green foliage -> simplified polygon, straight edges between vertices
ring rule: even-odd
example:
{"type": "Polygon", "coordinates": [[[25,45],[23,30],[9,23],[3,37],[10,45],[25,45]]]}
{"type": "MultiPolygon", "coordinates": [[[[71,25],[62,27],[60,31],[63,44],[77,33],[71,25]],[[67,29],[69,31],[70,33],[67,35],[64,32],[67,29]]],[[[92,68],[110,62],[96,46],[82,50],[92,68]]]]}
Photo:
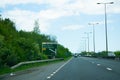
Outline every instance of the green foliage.
{"type": "Polygon", "coordinates": [[[84,51],[79,54],[82,56],[87,56],[87,52],[85,51],[84,51]]]}
{"type": "MultiPolygon", "coordinates": [[[[38,22],[35,22],[35,27],[37,28],[33,30],[35,31],[29,32],[24,31],[20,30],[22,31],[17,31],[15,27],[15,24],[9,19],[2,19],[0,16],[0,67],[7,67],[5,66],[9,67],[14,65],[20,62],[24,61],[39,60],[44,59],[48,59],[48,56],[42,53],[42,42],[57,42],[55,36],[46,35],[44,34],[40,34],[39,29],[38,31],[39,24],[38,26],[38,22]]],[[[64,46],[58,45],[58,52],[57,57],[64,57],[62,58],[69,57],[71,55],[70,51],[66,48],[62,47],[64,46]]]]}
{"type": "Polygon", "coordinates": [[[118,56],[120,59],[120,51],[116,51],[114,52],[117,58],[118,56]]]}
{"type": "Polygon", "coordinates": [[[66,58],[71,56],[72,54],[67,48],[63,48],[65,47],[63,46],[59,44],[58,43],[58,48],[56,57],[61,58],[66,58]]]}
{"type": "Polygon", "coordinates": [[[6,61],[7,63],[7,65],[11,66],[15,65],[18,61],[17,59],[17,55],[16,54],[12,54],[8,56],[6,61]]]}
{"type": "Polygon", "coordinates": [[[107,57],[108,57],[108,55],[106,51],[103,51],[98,53],[90,52],[81,52],[80,56],[81,55],[82,56],[86,56],[99,57],[104,57],[102,58],[107,57]]]}
{"type": "Polygon", "coordinates": [[[4,36],[0,35],[0,47],[1,49],[4,45],[4,36]]]}
{"type": "Polygon", "coordinates": [[[36,20],[34,24],[35,25],[34,28],[33,32],[39,34],[40,33],[39,24],[38,20],[36,20]]]}
{"type": "Polygon", "coordinates": [[[99,52],[98,55],[100,57],[104,57],[102,58],[108,57],[108,53],[105,51],[101,51],[103,52],[99,52]]]}
{"type": "Polygon", "coordinates": [[[7,48],[1,48],[0,51],[0,58],[2,63],[6,63],[8,57],[11,53],[11,50],[7,48]]]}
{"type": "Polygon", "coordinates": [[[39,54],[41,55],[41,59],[48,59],[48,56],[44,54],[39,54]]]}

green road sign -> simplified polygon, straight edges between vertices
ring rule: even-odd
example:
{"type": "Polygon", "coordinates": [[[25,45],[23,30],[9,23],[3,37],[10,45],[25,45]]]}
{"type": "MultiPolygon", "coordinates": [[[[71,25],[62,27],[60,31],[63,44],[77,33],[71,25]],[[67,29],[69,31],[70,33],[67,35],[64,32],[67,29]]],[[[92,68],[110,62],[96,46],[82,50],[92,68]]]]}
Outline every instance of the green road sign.
{"type": "Polygon", "coordinates": [[[47,55],[52,58],[53,56],[54,58],[57,53],[57,43],[53,42],[43,42],[42,45],[42,53],[47,55]]]}
{"type": "Polygon", "coordinates": [[[43,42],[42,44],[42,48],[43,48],[56,49],[57,47],[57,43],[49,42],[43,42]]]}

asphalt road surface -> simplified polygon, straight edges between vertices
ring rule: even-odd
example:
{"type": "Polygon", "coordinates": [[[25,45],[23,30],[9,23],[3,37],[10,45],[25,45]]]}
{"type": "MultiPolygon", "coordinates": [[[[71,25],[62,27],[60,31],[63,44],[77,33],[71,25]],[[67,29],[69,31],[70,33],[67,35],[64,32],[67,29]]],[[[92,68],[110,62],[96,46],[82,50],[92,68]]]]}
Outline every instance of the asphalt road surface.
{"type": "Polygon", "coordinates": [[[62,62],[49,65],[42,67],[40,67],[36,70],[31,71],[33,72],[28,73],[20,74],[16,76],[13,76],[2,79],[3,80],[120,80],[120,61],[111,60],[103,59],[92,58],[84,57],[76,57],[78,58],[73,58],[70,60],[66,62],[62,62]]]}

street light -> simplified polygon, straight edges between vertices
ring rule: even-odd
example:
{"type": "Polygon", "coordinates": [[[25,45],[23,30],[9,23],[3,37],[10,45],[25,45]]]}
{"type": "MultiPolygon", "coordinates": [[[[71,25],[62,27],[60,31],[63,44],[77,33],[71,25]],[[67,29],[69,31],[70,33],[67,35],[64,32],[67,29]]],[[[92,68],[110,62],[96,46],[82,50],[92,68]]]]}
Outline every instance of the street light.
{"type": "Polygon", "coordinates": [[[89,34],[93,32],[85,32],[86,35],[87,33],[88,45],[88,53],[89,51],[89,34]]]}
{"type": "Polygon", "coordinates": [[[94,54],[95,52],[95,27],[94,26],[100,23],[88,23],[88,25],[92,25],[93,27],[93,44],[94,54]]]}
{"type": "Polygon", "coordinates": [[[84,40],[84,46],[85,52],[87,52],[86,49],[86,38],[88,37],[82,37],[84,40]]]}
{"type": "Polygon", "coordinates": [[[107,18],[106,5],[109,4],[113,4],[115,2],[108,2],[106,3],[96,3],[99,4],[103,4],[104,5],[105,15],[105,29],[106,41],[106,51],[108,54],[108,44],[107,31],[107,18]]]}

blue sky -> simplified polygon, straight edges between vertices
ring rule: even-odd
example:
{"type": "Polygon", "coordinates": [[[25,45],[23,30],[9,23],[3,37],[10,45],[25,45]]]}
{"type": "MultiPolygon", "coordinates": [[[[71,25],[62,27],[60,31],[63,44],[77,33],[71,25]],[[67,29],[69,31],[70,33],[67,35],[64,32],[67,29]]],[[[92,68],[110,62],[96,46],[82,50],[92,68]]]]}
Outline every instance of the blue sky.
{"type": "MultiPolygon", "coordinates": [[[[85,40],[86,39],[82,37],[87,37],[87,35],[83,33],[88,32],[92,32],[92,26],[93,25],[88,25],[88,23],[100,23],[96,25],[95,26],[95,34],[96,52],[105,50],[105,37],[104,18],[104,7],[101,3],[101,5],[96,4],[99,2],[114,2],[114,4],[111,4],[107,5],[107,11],[108,31],[108,46],[110,51],[113,51],[120,50],[120,36],[119,38],[120,30],[120,5],[120,1],[116,0],[4,0],[0,0],[1,4],[0,2],[0,14],[2,14],[2,17],[7,18],[9,18],[15,22],[17,30],[19,30],[32,31],[34,26],[34,21],[38,19],[39,19],[39,21],[41,33],[43,33],[56,36],[59,43],[70,49],[70,51],[75,52],[79,52],[85,50],[85,40]]],[[[93,51],[93,37],[92,33],[89,35],[90,41],[89,39],[90,47],[90,51],[93,51]]],[[[86,44],[86,47],[87,49],[87,45],[86,44]]],[[[87,44],[88,44],[87,42],[86,43],[87,44]]]]}

